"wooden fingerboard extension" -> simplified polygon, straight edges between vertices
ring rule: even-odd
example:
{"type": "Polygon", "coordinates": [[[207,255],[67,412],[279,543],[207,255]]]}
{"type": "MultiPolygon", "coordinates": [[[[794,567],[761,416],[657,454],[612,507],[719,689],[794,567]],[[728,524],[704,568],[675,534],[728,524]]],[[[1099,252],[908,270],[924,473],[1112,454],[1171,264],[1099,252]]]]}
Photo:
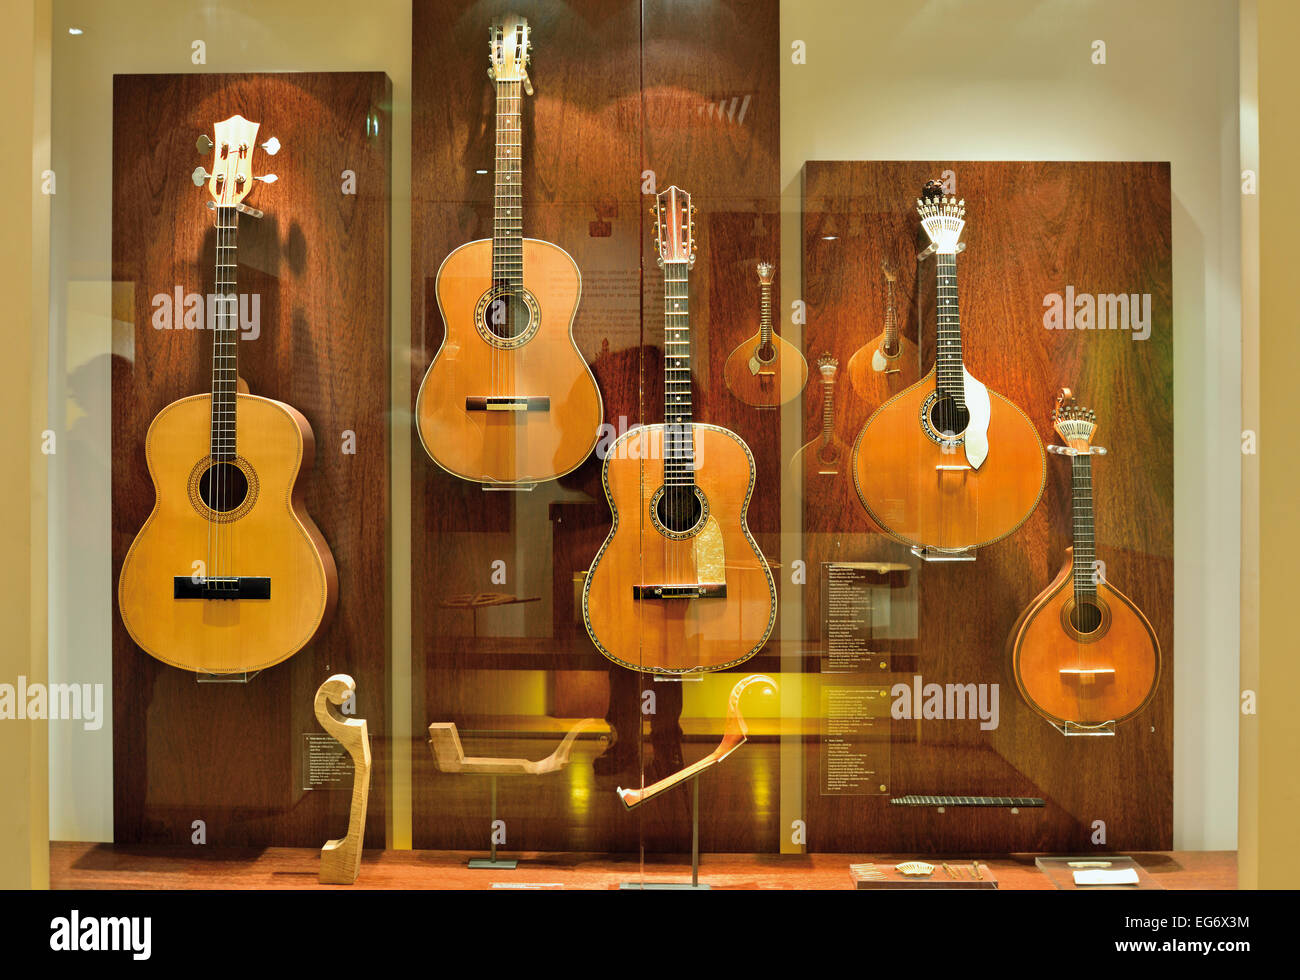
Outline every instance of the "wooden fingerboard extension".
{"type": "Polygon", "coordinates": [[[1040,798],[999,797],[985,796],[930,796],[911,795],[891,798],[890,803],[894,805],[907,806],[939,806],[943,807],[972,806],[1001,807],[1044,807],[1044,800],[1040,798]]]}

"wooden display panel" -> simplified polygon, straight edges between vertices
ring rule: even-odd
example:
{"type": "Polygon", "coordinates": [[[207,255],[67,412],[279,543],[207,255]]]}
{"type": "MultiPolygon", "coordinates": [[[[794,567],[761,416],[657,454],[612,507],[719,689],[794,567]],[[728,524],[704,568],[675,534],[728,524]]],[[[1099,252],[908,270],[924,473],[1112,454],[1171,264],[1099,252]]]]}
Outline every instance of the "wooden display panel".
{"type": "MultiPolygon", "coordinates": [[[[488,26],[507,11],[524,15],[531,25],[533,96],[523,98],[523,235],[553,242],[573,255],[584,281],[573,334],[602,391],[608,438],[662,413],[662,281],[650,239],[652,191],[676,183],[693,194],[702,236],[692,283],[696,419],[734,428],[754,449],[774,441],[777,419],[734,401],[721,381],[728,352],[758,328],[757,260],[776,261],[778,189],[778,4],[770,0],[701,3],[687,8],[663,2],[419,2],[413,12],[413,129],[412,398],[445,334],[434,288],[438,267],[452,248],[492,234],[493,89],[486,75],[488,26]]],[[[447,475],[412,436],[413,714],[418,732],[429,722],[456,722],[473,754],[536,757],[564,731],[555,718],[605,714],[612,665],[596,651],[576,613],[581,579],[611,525],[597,452],[571,474],[526,493],[491,491],[447,475]],[[538,700],[522,670],[544,671],[547,707],[520,719],[518,705],[538,700]],[[473,610],[455,606],[453,597],[482,593],[527,600],[473,610]]],[[[623,812],[612,777],[592,777],[591,764],[599,746],[584,738],[562,775],[500,781],[498,814],[509,826],[506,848],[635,851],[643,840],[650,849],[677,850],[689,836],[689,810],[664,799],[640,817],[623,812]]],[[[437,773],[422,737],[413,748],[414,843],[418,847],[487,848],[488,788],[480,779],[437,773]]],[[[774,839],[751,805],[730,800],[733,784],[718,782],[700,815],[706,846],[757,851],[774,839]]],[[[779,460],[759,454],[758,482],[771,496],[750,506],[750,521],[761,546],[775,549],[779,460]]],[[[686,743],[687,762],[712,750],[716,735],[686,743]]]]}
{"type": "MultiPolygon", "coordinates": [[[[828,349],[845,365],[855,350],[882,330],[886,290],[880,262],[888,257],[899,271],[898,306],[902,335],[919,344],[922,376],[934,362],[934,261],[916,263],[921,244],[915,202],[925,181],[951,171],[966,208],[965,250],[958,259],[964,361],[971,374],[1027,412],[1045,443],[1058,443],[1049,416],[1058,387],[1067,386],[1099,417],[1098,443],[1111,451],[1093,466],[1097,557],[1106,562],[1106,576],[1147,614],[1160,640],[1164,670],[1153,702],[1112,737],[1063,737],[1027,707],[1018,693],[1004,647],[1017,614],[1055,577],[1071,539],[1070,468],[1067,458],[1048,455],[1046,489],[1037,509],[1014,535],[979,551],[976,563],[920,564],[903,545],[874,532],[853,490],[851,473],[833,492],[847,509],[839,516],[814,495],[805,500],[804,528],[809,567],[826,560],[903,561],[919,566],[918,635],[913,647],[915,669],[891,674],[880,683],[912,683],[999,684],[999,726],[982,732],[977,721],[893,721],[891,794],[1043,796],[1048,806],[1039,811],[938,811],[889,806],[887,797],[820,797],[813,766],[808,784],[810,845],[815,850],[895,850],[936,853],[1170,848],[1172,840],[1173,662],[1173,555],[1171,202],[1168,163],[836,162],[816,161],[804,168],[803,291],[808,307],[805,348],[811,360],[828,349]],[[1150,336],[1138,341],[1132,330],[1049,330],[1044,327],[1045,297],[1069,287],[1081,294],[1150,294],[1150,336]],[[1096,845],[1097,820],[1105,823],[1105,846],[1096,845]]],[[[843,378],[837,393],[837,429],[850,445],[877,404],[862,399],[843,378]]],[[[820,579],[810,574],[805,626],[810,642],[819,642],[820,579]]],[[[810,386],[805,398],[805,440],[821,429],[821,394],[810,386]]]]}
{"type": "MultiPolygon", "coordinates": [[[[276,172],[279,182],[259,186],[252,202],[266,213],[260,221],[242,217],[239,232],[239,292],[260,297],[259,334],[241,340],[240,371],[253,393],[281,400],[301,411],[313,428],[316,464],[300,478],[307,508],[329,544],[338,569],[338,602],[333,617],[304,650],[246,683],[197,683],[195,675],[166,666],[137,649],[117,616],[113,621],[115,837],[118,842],[190,843],[201,819],[209,845],[288,845],[318,847],[348,819],[349,793],[302,789],[302,735],[320,733],[312,711],[315,688],[332,673],[346,672],[358,681],[357,711],[377,734],[386,731],[389,477],[387,400],[390,350],[389,298],[390,82],[384,73],[365,73],[128,75],[114,77],[113,217],[114,333],[112,376],[113,588],[131,542],[150,512],[154,494],[144,458],[145,431],[158,411],[177,398],[211,390],[211,339],[203,330],[155,328],[155,296],[212,292],[215,236],[207,191],[191,184],[190,172],[212,160],[195,152],[195,139],[236,112],[261,124],[259,139],[277,136],[283,147],[277,156],[256,155],[255,173],[276,172]]],[[[365,840],[368,846],[382,846],[387,758],[379,744],[365,840]]]]}

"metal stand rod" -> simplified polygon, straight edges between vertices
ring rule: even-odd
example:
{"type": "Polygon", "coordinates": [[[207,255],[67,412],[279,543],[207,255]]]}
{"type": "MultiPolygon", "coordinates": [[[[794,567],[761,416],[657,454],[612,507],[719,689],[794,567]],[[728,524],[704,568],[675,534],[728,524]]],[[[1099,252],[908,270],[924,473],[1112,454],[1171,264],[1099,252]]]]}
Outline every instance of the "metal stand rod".
{"type": "Polygon", "coordinates": [[[490,859],[495,865],[497,857],[497,847],[495,837],[495,833],[497,814],[497,776],[494,772],[490,777],[490,859]]]}
{"type": "Polygon", "coordinates": [[[699,884],[698,878],[699,872],[699,778],[698,774],[692,778],[692,887],[697,888],[699,884]]]}

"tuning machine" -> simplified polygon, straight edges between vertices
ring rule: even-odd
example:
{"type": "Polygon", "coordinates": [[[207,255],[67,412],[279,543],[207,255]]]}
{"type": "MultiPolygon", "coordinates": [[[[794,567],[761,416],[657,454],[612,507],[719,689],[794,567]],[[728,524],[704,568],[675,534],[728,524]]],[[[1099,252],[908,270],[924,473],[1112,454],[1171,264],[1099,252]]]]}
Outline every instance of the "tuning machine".
{"type": "Polygon", "coordinates": [[[212,151],[214,144],[212,140],[205,134],[199,136],[196,141],[196,147],[198,152],[202,155],[206,155],[212,151]]]}
{"type": "Polygon", "coordinates": [[[279,139],[273,136],[264,142],[260,144],[261,148],[270,156],[274,156],[279,152],[281,145],[279,139]]]}
{"type": "Polygon", "coordinates": [[[196,187],[201,187],[207,181],[212,178],[213,174],[208,173],[201,165],[192,172],[191,178],[196,187]]]}
{"type": "Polygon", "coordinates": [[[260,176],[254,176],[254,180],[262,182],[266,184],[272,184],[278,181],[278,176],[275,174],[267,174],[260,176]]]}

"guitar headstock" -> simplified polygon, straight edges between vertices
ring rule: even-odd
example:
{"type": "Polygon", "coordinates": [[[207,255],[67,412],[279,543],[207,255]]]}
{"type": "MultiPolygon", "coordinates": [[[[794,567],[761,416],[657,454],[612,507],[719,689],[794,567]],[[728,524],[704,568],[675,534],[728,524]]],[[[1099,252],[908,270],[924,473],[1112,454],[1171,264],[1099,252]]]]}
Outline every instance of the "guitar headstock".
{"type": "Polygon", "coordinates": [[[1058,393],[1052,415],[1053,424],[1056,431],[1067,446],[1080,452],[1089,452],[1097,427],[1095,412],[1076,403],[1070,389],[1062,388],[1058,393]]]}
{"type": "Polygon", "coordinates": [[[941,182],[932,179],[924,186],[921,197],[916,203],[922,226],[938,254],[955,254],[964,224],[964,200],[959,201],[954,197],[944,197],[941,182]]]}
{"type": "Polygon", "coordinates": [[[838,367],[838,360],[828,352],[820,356],[817,361],[817,366],[822,378],[823,382],[830,383],[834,382],[838,367]]]}
{"type": "MultiPolygon", "coordinates": [[[[270,184],[279,179],[273,174],[254,176],[252,172],[253,155],[258,145],[256,141],[260,124],[248,120],[237,114],[213,125],[213,138],[204,135],[199,137],[196,145],[200,153],[213,153],[211,173],[200,166],[191,175],[196,186],[202,186],[206,181],[212,202],[209,206],[240,207],[251,191],[255,180],[270,184]]],[[[259,145],[269,155],[273,155],[280,150],[279,140],[273,137],[259,145]]]]}
{"type": "Polygon", "coordinates": [[[887,260],[882,260],[881,267],[882,272],[887,282],[892,284],[897,282],[897,271],[890,264],[887,260]]]}
{"type": "Polygon", "coordinates": [[[655,217],[655,237],[659,263],[661,267],[669,263],[685,263],[689,270],[695,262],[694,225],[693,216],[696,208],[690,203],[690,195],[674,185],[656,196],[656,202],[650,213],[655,217]]]}
{"type": "Polygon", "coordinates": [[[761,285],[766,286],[772,285],[775,268],[773,264],[765,262],[761,262],[757,264],[756,270],[761,285]]]}
{"type": "Polygon", "coordinates": [[[532,96],[533,88],[528,73],[531,49],[530,32],[527,18],[510,13],[489,27],[489,77],[498,82],[521,82],[526,93],[532,96]]]}

